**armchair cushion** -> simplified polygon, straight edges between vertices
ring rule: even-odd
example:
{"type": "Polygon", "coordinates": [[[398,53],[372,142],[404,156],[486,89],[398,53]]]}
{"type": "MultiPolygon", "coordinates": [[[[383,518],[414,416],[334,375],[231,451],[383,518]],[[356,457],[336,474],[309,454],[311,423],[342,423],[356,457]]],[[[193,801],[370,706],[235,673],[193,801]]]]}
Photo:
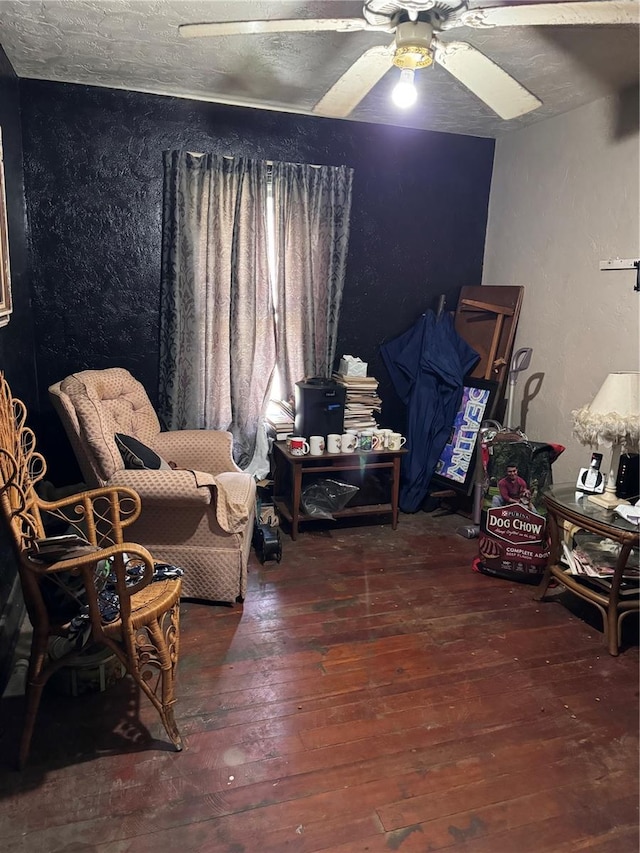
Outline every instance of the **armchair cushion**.
{"type": "Polygon", "coordinates": [[[121,469],[114,474],[110,481],[111,485],[125,486],[134,489],[138,494],[145,507],[166,507],[208,505],[212,503],[211,487],[214,483],[214,477],[205,473],[186,470],[121,469]]]}
{"type": "Polygon", "coordinates": [[[160,456],[154,451],[136,438],[116,432],[115,437],[116,443],[120,452],[126,469],[151,469],[170,470],[171,466],[160,456]]]}

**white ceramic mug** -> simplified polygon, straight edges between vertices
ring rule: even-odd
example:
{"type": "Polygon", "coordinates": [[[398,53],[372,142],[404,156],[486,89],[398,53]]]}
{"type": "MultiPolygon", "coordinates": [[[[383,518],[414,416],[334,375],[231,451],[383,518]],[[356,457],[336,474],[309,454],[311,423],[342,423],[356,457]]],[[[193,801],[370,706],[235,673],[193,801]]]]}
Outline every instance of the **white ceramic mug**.
{"type": "Polygon", "coordinates": [[[406,442],[406,438],[399,433],[392,432],[389,436],[388,450],[397,450],[401,449],[406,442]]]}
{"type": "Polygon", "coordinates": [[[327,437],[327,451],[332,454],[341,453],[341,435],[337,434],[329,434],[327,437]]]}
{"type": "Polygon", "coordinates": [[[318,456],[323,454],[325,449],[325,440],[324,436],[310,436],[309,441],[310,455],[318,456]]]}
{"type": "Polygon", "coordinates": [[[355,451],[357,443],[357,436],[351,432],[346,432],[341,437],[341,452],[346,453],[352,453],[355,451]]]}
{"type": "Polygon", "coordinates": [[[377,438],[378,442],[376,449],[382,450],[387,448],[388,444],[388,432],[383,429],[375,429],[374,432],[374,436],[377,438]]]}
{"type": "Polygon", "coordinates": [[[310,449],[309,445],[304,437],[298,436],[292,436],[290,439],[290,453],[295,456],[300,456],[308,454],[310,449]]]}

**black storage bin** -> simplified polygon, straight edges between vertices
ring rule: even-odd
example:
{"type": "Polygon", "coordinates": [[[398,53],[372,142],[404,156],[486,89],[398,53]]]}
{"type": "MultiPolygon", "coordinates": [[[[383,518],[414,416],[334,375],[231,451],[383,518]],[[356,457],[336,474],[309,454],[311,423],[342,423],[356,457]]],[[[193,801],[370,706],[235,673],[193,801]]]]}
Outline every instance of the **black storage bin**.
{"type": "Polygon", "coordinates": [[[346,394],[346,388],[334,380],[320,377],[314,377],[297,382],[295,386],[295,434],[308,439],[311,435],[318,435],[326,437],[330,434],[342,434],[344,422],[344,413],[346,394]]]}

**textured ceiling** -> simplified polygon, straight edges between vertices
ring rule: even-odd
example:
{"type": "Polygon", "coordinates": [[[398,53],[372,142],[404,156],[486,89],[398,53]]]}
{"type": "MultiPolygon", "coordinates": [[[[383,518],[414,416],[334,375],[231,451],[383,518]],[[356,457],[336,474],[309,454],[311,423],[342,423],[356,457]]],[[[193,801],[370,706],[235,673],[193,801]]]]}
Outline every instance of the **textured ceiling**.
{"type": "MultiPolygon", "coordinates": [[[[325,32],[184,39],[177,33],[179,24],[210,21],[311,17],[361,17],[362,0],[311,2],[191,2],[187,0],[110,0],[104,3],[81,0],[0,0],[0,41],[19,77],[76,83],[306,113],[368,46],[391,43],[393,36],[364,32],[342,33],[325,32]]],[[[347,119],[493,137],[567,111],[597,98],[638,84],[639,54],[638,26],[567,26],[563,27],[520,27],[485,30],[462,28],[443,35],[443,40],[466,40],[494,60],[543,101],[543,107],[514,121],[503,121],[439,65],[415,74],[419,101],[410,111],[402,112],[391,103],[390,93],[399,72],[393,67],[347,119]]],[[[499,0],[469,0],[469,7],[500,5],[499,0]]]]}

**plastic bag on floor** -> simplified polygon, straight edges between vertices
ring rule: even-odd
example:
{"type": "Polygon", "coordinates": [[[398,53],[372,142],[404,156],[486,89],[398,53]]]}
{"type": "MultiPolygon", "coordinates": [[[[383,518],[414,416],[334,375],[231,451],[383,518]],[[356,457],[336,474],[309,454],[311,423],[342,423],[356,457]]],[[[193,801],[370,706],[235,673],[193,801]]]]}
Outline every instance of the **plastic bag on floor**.
{"type": "Polygon", "coordinates": [[[315,518],[324,518],[330,520],[334,519],[333,513],[342,510],[359,490],[358,486],[353,485],[331,479],[323,478],[307,484],[303,489],[301,495],[301,508],[306,515],[315,518]]]}

